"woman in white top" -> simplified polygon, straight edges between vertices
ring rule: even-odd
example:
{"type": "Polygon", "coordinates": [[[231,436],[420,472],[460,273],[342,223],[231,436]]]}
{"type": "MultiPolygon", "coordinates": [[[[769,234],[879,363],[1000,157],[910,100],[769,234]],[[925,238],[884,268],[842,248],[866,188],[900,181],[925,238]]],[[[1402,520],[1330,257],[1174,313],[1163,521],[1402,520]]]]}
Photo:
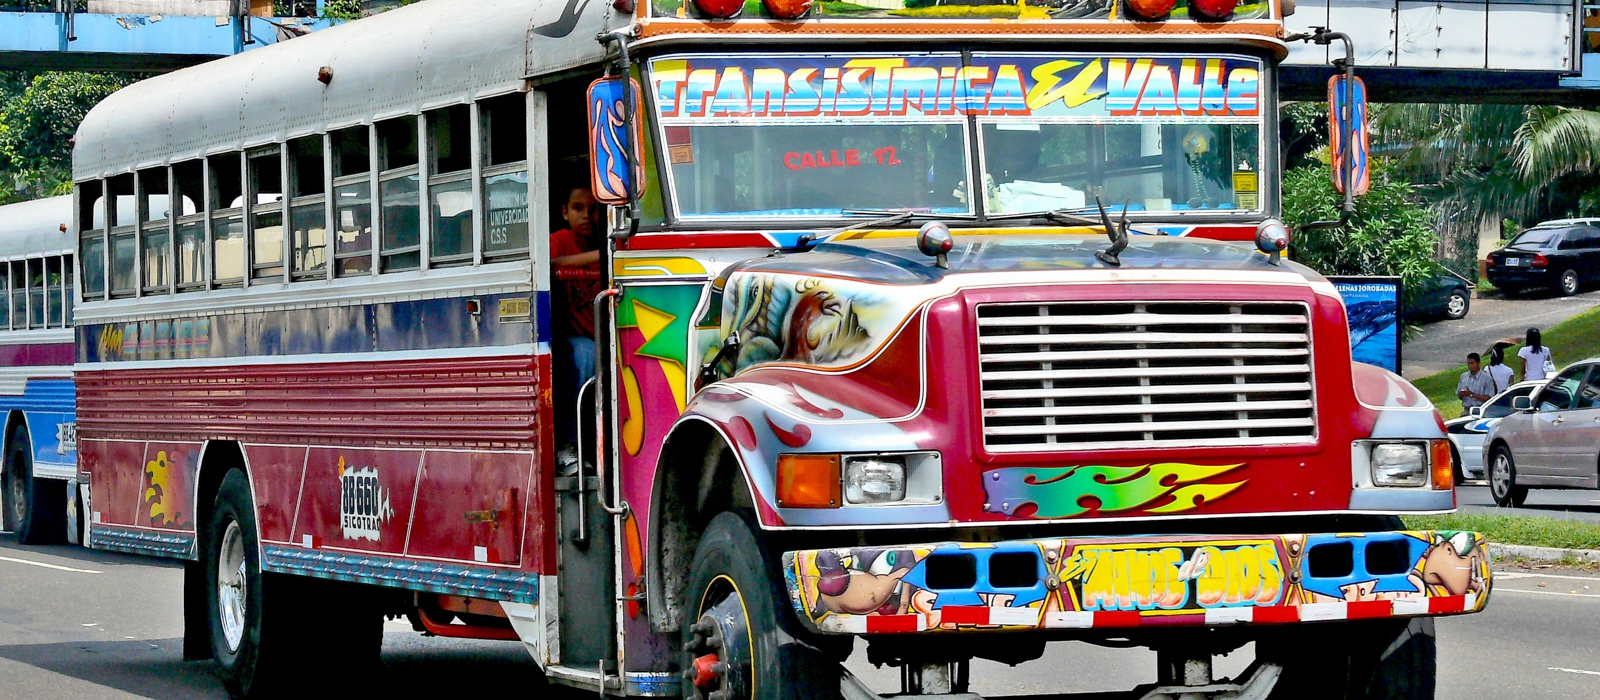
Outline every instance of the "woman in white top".
{"type": "Polygon", "coordinates": [[[1517,353],[1522,362],[1522,375],[1524,380],[1533,381],[1546,379],[1547,375],[1546,367],[1553,364],[1550,351],[1547,347],[1543,346],[1540,331],[1536,328],[1529,328],[1526,335],[1525,346],[1517,353]]]}
{"type": "Polygon", "coordinates": [[[1489,365],[1486,369],[1494,382],[1496,394],[1504,391],[1510,387],[1513,382],[1513,370],[1504,364],[1504,349],[1497,346],[1491,350],[1489,358],[1489,365]]]}

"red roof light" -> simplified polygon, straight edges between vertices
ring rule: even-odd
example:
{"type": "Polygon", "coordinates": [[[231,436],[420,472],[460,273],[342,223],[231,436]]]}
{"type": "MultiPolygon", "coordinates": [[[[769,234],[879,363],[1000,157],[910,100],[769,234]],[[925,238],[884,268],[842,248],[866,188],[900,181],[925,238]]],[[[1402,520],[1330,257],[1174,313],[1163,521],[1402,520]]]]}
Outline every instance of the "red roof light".
{"type": "Polygon", "coordinates": [[[1175,6],[1177,0],[1126,0],[1126,7],[1130,15],[1133,15],[1135,19],[1150,21],[1163,19],[1169,15],[1175,6]]]}
{"type": "Polygon", "coordinates": [[[744,6],[744,0],[694,0],[695,7],[709,17],[715,19],[730,19],[738,17],[744,6]]]}
{"type": "Polygon", "coordinates": [[[813,0],[763,0],[763,4],[768,14],[778,19],[795,19],[803,17],[808,14],[813,5],[813,0]]]}
{"type": "Polygon", "coordinates": [[[1239,4],[1238,0],[1190,0],[1190,13],[1192,18],[1207,20],[1224,20],[1230,17],[1239,4]]]}

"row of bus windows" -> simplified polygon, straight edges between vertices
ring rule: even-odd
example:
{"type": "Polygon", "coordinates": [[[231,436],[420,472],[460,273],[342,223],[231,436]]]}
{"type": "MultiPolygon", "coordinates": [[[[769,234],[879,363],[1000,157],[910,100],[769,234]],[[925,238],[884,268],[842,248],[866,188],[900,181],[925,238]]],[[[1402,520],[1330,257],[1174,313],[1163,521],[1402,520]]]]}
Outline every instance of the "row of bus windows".
{"type": "Polygon", "coordinates": [[[264,283],[358,276],[525,258],[530,254],[525,96],[514,94],[296,139],[281,144],[207,157],[77,185],[85,299],[125,297],[264,283]]]}
{"type": "Polygon", "coordinates": [[[73,305],[73,272],[72,255],[67,254],[0,263],[0,291],[7,301],[0,303],[0,330],[21,330],[71,327],[73,305]]]}

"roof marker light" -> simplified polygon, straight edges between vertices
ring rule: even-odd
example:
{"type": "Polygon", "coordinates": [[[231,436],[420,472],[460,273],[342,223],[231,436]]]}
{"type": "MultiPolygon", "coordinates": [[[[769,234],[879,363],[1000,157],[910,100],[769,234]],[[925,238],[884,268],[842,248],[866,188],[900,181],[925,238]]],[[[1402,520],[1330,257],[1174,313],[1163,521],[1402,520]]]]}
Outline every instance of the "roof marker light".
{"type": "Polygon", "coordinates": [[[809,13],[814,4],[814,0],[763,0],[763,4],[768,14],[778,19],[796,19],[804,17],[809,13]]]}
{"type": "Polygon", "coordinates": [[[1152,21],[1166,18],[1175,7],[1176,0],[1126,0],[1126,7],[1130,15],[1139,20],[1152,21]]]}
{"type": "Polygon", "coordinates": [[[1190,16],[1195,19],[1216,21],[1228,19],[1239,4],[1239,0],[1190,0],[1190,16]]]}
{"type": "Polygon", "coordinates": [[[695,7],[708,17],[715,19],[733,19],[738,17],[744,8],[744,0],[694,0],[695,7]]]}

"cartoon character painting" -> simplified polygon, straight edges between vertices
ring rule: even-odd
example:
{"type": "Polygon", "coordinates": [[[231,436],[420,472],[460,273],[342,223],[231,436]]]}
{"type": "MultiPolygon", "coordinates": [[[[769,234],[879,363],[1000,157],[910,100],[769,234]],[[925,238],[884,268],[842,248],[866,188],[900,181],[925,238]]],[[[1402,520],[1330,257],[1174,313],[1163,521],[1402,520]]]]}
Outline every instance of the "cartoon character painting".
{"type": "Polygon", "coordinates": [[[874,344],[874,334],[868,330],[857,310],[858,305],[872,302],[841,291],[818,279],[767,275],[747,275],[734,280],[732,293],[724,295],[724,335],[738,333],[740,347],[734,366],[735,371],[768,362],[790,362],[811,365],[830,365],[843,364],[860,357],[874,344]]]}

